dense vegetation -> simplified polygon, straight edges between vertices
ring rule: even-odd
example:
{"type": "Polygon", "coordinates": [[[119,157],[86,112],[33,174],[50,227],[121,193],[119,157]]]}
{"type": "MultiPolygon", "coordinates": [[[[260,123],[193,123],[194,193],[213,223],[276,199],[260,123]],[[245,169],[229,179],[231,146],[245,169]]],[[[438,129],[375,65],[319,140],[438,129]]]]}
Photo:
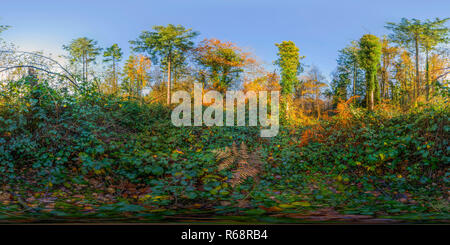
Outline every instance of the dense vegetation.
{"type": "Polygon", "coordinates": [[[448,137],[450,128],[448,124],[449,112],[448,103],[424,106],[407,113],[398,112],[395,108],[377,108],[371,113],[344,103],[339,107],[339,113],[331,119],[310,127],[284,127],[276,138],[260,138],[258,129],[253,127],[173,127],[170,120],[170,110],[164,105],[143,103],[96,92],[93,88],[83,88],[80,93],[71,94],[51,88],[44,81],[32,88],[29,77],[10,84],[2,94],[1,121],[1,178],[3,183],[2,202],[2,219],[36,216],[42,218],[86,215],[90,217],[104,216],[106,212],[150,217],[153,212],[165,214],[170,211],[208,212],[252,215],[284,211],[288,217],[301,217],[309,210],[329,208],[345,213],[382,216],[410,214],[413,218],[448,219],[448,137]],[[259,179],[250,178],[234,186],[226,181],[234,176],[231,169],[220,170],[215,151],[232,146],[234,141],[238,146],[243,142],[248,147],[247,152],[258,151],[263,163],[258,173],[259,179]]]}
{"type": "MultiPolygon", "coordinates": [[[[104,58],[109,67],[103,77],[88,69],[100,52],[93,39],[81,38],[64,47],[71,54],[64,74],[47,72],[52,68],[41,55],[31,62],[16,64],[7,56],[1,57],[6,69],[18,69],[2,81],[0,97],[0,216],[1,222],[22,221],[116,220],[120,221],[191,220],[212,217],[240,222],[299,222],[322,221],[391,222],[395,220],[434,221],[449,222],[449,123],[448,82],[444,68],[449,58],[426,45],[426,73],[414,75],[412,64],[406,51],[390,56],[392,51],[377,36],[365,35],[356,45],[341,51],[331,90],[322,90],[326,83],[315,66],[305,76],[297,77],[303,70],[299,50],[292,41],[279,44],[279,58],[276,63],[281,68],[281,78],[274,72],[263,72],[249,79],[245,69],[256,64],[250,56],[232,43],[213,39],[205,40],[197,46],[190,40],[198,34],[181,26],[154,27],[155,32],[143,32],[136,41],[131,42],[136,52],[148,53],[129,57],[120,74],[117,67],[122,58],[122,51],[115,44],[106,50],[104,58]],[[272,138],[260,138],[258,127],[174,127],[171,121],[171,105],[165,102],[166,95],[170,102],[171,87],[190,89],[194,80],[202,81],[206,89],[227,90],[237,86],[241,74],[246,75],[242,86],[246,90],[282,90],[282,123],[279,134],[272,138]],[[160,64],[159,69],[167,73],[167,86],[160,77],[148,71],[151,62],[160,64]],[[192,52],[196,68],[191,68],[187,62],[187,49],[192,52]],[[386,61],[388,56],[398,64],[380,65],[380,60],[386,61]],[[174,38],[176,46],[166,45],[167,38],[174,38]],[[150,86],[152,91],[147,95],[143,95],[143,89],[150,86]],[[429,63],[428,56],[433,50],[435,56],[429,63]],[[67,80],[75,83],[65,86],[59,86],[67,80]],[[429,70],[430,64],[439,70],[429,70]],[[26,70],[31,67],[40,71],[26,70]]],[[[424,23],[422,37],[437,37],[432,44],[445,41],[431,27],[445,23],[437,20],[424,23]]]]}

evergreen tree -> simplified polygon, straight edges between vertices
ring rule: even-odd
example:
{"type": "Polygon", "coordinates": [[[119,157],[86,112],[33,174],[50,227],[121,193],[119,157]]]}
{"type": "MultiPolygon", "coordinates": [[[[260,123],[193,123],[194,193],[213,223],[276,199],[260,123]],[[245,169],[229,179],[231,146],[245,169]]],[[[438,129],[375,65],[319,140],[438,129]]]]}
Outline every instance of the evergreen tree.
{"type": "Polygon", "coordinates": [[[114,92],[117,92],[118,86],[118,82],[116,68],[117,62],[119,62],[122,60],[122,56],[123,54],[121,49],[117,44],[113,44],[111,47],[107,48],[103,54],[104,60],[103,58],[103,62],[112,62],[113,82],[112,86],[114,92]]]}
{"type": "Polygon", "coordinates": [[[180,60],[175,61],[175,58],[182,56],[192,49],[194,44],[191,40],[199,34],[180,25],[175,26],[175,25],[170,24],[166,26],[154,26],[152,31],[143,31],[139,37],[134,41],[130,41],[133,50],[137,52],[146,52],[151,56],[154,64],[161,63],[166,64],[167,68],[167,104],[170,104],[171,86],[171,80],[172,64],[180,60]]]}
{"type": "Polygon", "coordinates": [[[69,45],[63,45],[63,49],[69,52],[70,56],[69,61],[72,63],[82,63],[82,78],[85,83],[88,79],[88,67],[89,63],[94,62],[95,64],[96,57],[100,54],[101,48],[97,46],[97,41],[84,37],[72,40],[69,45]]]}

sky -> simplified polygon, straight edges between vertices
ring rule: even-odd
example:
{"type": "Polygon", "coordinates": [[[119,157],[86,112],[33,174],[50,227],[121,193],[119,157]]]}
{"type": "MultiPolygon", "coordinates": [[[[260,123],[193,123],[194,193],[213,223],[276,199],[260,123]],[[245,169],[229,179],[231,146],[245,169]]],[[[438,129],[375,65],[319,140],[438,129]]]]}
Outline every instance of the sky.
{"type": "Polygon", "coordinates": [[[276,58],[277,50],[275,44],[285,40],[294,41],[300,50],[300,55],[307,57],[302,61],[307,65],[316,65],[328,79],[335,68],[338,50],[367,33],[381,36],[390,33],[384,28],[385,22],[398,22],[402,17],[422,19],[441,18],[450,17],[450,1],[446,0],[317,0],[149,0],[63,0],[1,0],[0,15],[0,23],[13,27],[2,34],[3,38],[18,45],[23,51],[42,51],[56,55],[65,54],[61,46],[76,38],[85,36],[97,40],[100,46],[106,47],[116,43],[129,55],[129,40],[134,40],[144,30],[151,30],[154,25],[180,24],[199,32],[196,42],[208,38],[217,38],[221,40],[231,41],[255,54],[258,59],[264,62],[268,69],[274,69],[273,62],[276,58]]]}

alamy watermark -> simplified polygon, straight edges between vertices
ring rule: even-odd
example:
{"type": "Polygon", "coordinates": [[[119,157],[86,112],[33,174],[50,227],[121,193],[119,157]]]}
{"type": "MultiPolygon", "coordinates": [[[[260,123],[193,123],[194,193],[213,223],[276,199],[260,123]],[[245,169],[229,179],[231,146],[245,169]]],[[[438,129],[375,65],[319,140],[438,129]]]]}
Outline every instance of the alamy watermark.
{"type": "MultiPolygon", "coordinates": [[[[243,91],[226,91],[225,99],[226,117],[226,121],[225,126],[246,126],[245,110],[246,108],[246,101],[248,98],[248,117],[249,126],[258,126],[258,117],[260,126],[265,128],[261,129],[260,137],[273,137],[277,135],[279,131],[279,91],[270,91],[270,117],[267,109],[268,100],[268,91],[259,91],[258,94],[253,91],[248,91],[245,95],[243,91]],[[235,108],[237,108],[237,120],[235,120],[235,108]]],[[[196,82],[194,85],[194,119],[192,124],[192,99],[190,93],[186,91],[176,91],[172,96],[171,103],[180,103],[172,112],[171,117],[172,123],[176,126],[202,126],[203,124],[207,126],[224,126],[224,97],[220,92],[212,90],[203,94],[202,85],[196,82]],[[203,103],[210,104],[203,112],[203,103]]]]}

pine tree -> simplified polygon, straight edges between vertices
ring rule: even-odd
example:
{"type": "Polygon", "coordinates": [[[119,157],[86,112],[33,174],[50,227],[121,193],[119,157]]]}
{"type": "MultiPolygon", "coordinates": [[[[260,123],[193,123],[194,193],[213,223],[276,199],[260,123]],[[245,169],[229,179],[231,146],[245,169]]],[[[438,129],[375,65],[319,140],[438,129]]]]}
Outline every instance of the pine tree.
{"type": "Polygon", "coordinates": [[[170,97],[171,93],[171,80],[172,64],[176,62],[175,58],[185,54],[188,51],[192,49],[194,44],[191,40],[199,34],[180,25],[175,26],[175,25],[170,24],[166,26],[154,26],[152,31],[143,31],[139,37],[134,41],[130,41],[133,51],[140,52],[146,52],[151,56],[154,64],[162,63],[167,65],[167,105],[171,103],[170,97]]]}
{"type": "Polygon", "coordinates": [[[103,55],[104,59],[103,58],[103,62],[112,62],[113,82],[112,87],[114,92],[117,92],[118,88],[118,82],[116,68],[117,62],[119,62],[122,60],[122,56],[123,54],[121,48],[119,48],[117,44],[113,44],[112,46],[106,49],[103,55]]]}
{"type": "Polygon", "coordinates": [[[74,63],[82,63],[82,78],[84,82],[88,81],[89,67],[89,63],[94,62],[95,64],[96,57],[100,54],[101,48],[97,46],[97,41],[90,39],[86,37],[76,39],[72,40],[69,45],[63,45],[63,49],[69,52],[70,56],[69,62],[74,63]]]}

